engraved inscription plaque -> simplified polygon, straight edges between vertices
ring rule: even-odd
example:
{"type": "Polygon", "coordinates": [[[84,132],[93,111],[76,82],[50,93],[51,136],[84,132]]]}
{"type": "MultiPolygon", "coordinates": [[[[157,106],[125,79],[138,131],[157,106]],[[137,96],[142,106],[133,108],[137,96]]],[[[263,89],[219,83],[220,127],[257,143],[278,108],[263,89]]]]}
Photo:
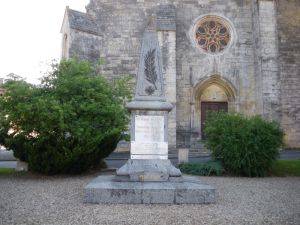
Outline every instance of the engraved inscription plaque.
{"type": "Polygon", "coordinates": [[[164,117],[162,116],[135,116],[135,140],[139,142],[163,142],[164,140],[164,117]]]}
{"type": "Polygon", "coordinates": [[[160,158],[163,156],[167,156],[168,152],[168,143],[164,139],[164,116],[141,116],[137,115],[135,118],[135,141],[131,141],[131,152],[132,158],[136,158],[138,154],[139,155],[143,155],[143,158],[152,158],[156,156],[160,158]]]}

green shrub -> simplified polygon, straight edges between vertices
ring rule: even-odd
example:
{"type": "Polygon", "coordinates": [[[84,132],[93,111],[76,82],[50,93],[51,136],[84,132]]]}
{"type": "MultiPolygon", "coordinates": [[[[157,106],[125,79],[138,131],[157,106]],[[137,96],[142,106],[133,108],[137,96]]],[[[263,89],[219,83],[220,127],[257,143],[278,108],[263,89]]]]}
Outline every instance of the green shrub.
{"type": "Polygon", "coordinates": [[[212,162],[202,163],[188,163],[180,164],[179,167],[182,172],[186,174],[190,174],[194,175],[205,176],[217,175],[218,176],[222,175],[224,171],[221,163],[217,161],[210,161],[212,162]]]}
{"type": "Polygon", "coordinates": [[[126,79],[110,82],[106,81],[102,76],[96,76],[91,65],[85,61],[69,60],[56,65],[50,73],[44,78],[41,86],[37,87],[22,81],[10,81],[5,84],[6,93],[0,100],[0,143],[9,149],[13,150],[16,157],[28,163],[31,170],[47,174],[68,173],[79,173],[87,170],[97,165],[114,150],[123,133],[127,129],[128,119],[127,111],[123,107],[125,99],[131,95],[126,79]]]}
{"type": "Polygon", "coordinates": [[[207,138],[206,143],[206,147],[212,151],[213,158],[221,161],[226,171],[233,174],[252,177],[255,176],[265,176],[278,156],[279,150],[283,143],[283,133],[278,124],[274,122],[269,122],[258,116],[248,118],[239,114],[228,114],[220,112],[218,113],[213,113],[210,115],[206,124],[205,133],[207,138]]]}

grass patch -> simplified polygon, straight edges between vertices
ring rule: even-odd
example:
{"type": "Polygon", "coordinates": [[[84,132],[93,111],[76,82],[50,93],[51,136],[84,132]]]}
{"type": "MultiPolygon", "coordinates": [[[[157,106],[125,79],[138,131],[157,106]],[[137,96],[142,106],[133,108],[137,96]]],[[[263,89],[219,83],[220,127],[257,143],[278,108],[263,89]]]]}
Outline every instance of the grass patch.
{"type": "Polygon", "coordinates": [[[211,176],[213,175],[220,176],[223,174],[224,170],[220,162],[216,161],[209,161],[211,162],[203,163],[188,163],[180,164],[179,167],[182,172],[186,174],[196,175],[203,176],[211,176]]]}
{"type": "Polygon", "coordinates": [[[300,160],[279,160],[277,161],[276,161],[272,169],[271,174],[273,176],[300,176],[300,160]]]}
{"type": "MultiPolygon", "coordinates": [[[[179,167],[182,172],[186,174],[196,175],[201,176],[220,176],[225,174],[226,175],[226,173],[220,162],[216,161],[210,161],[206,163],[188,163],[180,164],[179,167]]],[[[300,176],[300,160],[277,160],[274,164],[269,174],[269,175],[274,176],[282,177],[289,176],[300,176]]]]}
{"type": "Polygon", "coordinates": [[[15,169],[7,168],[0,168],[0,175],[7,175],[14,174],[15,173],[15,169]]]}

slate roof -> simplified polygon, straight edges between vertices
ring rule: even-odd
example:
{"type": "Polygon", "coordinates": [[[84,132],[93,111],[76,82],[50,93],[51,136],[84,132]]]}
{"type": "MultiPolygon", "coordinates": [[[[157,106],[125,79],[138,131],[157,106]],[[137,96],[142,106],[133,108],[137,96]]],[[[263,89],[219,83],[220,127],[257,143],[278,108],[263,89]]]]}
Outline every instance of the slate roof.
{"type": "Polygon", "coordinates": [[[85,32],[91,33],[93,34],[100,35],[100,34],[97,23],[85,13],[73,10],[68,8],[67,10],[69,21],[70,28],[73,29],[79,30],[85,32]]]}

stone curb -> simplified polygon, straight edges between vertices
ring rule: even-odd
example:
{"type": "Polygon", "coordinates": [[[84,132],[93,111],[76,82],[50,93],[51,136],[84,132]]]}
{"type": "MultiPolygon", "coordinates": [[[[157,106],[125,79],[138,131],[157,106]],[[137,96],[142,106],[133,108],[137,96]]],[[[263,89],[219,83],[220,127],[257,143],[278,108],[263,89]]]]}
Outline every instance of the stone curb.
{"type": "Polygon", "coordinates": [[[13,156],[13,152],[11,151],[3,150],[5,151],[1,150],[0,151],[0,161],[16,161],[17,159],[13,156]]]}

